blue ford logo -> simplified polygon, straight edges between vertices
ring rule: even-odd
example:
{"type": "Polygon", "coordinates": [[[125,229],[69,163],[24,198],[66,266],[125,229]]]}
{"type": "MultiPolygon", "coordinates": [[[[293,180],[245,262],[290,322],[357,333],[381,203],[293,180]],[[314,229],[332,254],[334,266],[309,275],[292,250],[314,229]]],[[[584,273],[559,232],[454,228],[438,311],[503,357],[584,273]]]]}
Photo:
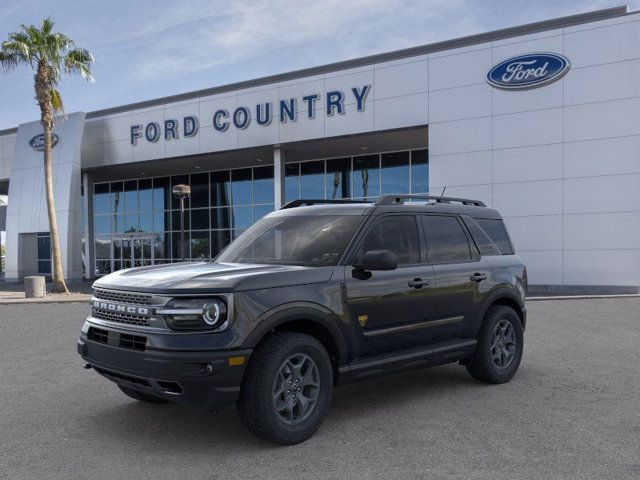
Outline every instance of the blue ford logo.
{"type": "Polygon", "coordinates": [[[552,82],[562,77],[570,69],[570,63],[568,59],[560,54],[552,53],[532,53],[511,58],[503,61],[493,67],[487,74],[487,82],[496,88],[507,89],[524,89],[538,87],[552,82]]]}
{"type": "MultiPolygon", "coordinates": [[[[34,150],[39,151],[44,151],[45,145],[44,134],[39,134],[31,138],[29,144],[34,150]]],[[[56,134],[52,133],[51,136],[51,146],[53,149],[58,142],[59,138],[56,134]]]]}

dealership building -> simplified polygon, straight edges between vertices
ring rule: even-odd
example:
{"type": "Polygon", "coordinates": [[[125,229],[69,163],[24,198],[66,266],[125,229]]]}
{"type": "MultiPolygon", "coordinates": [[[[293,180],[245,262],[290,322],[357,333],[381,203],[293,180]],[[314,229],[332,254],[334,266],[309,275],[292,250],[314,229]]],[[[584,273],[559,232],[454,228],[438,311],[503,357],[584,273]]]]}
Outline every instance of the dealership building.
{"type": "MultiPolygon", "coordinates": [[[[516,250],[528,266],[530,284],[544,290],[637,293],[640,285],[640,14],[617,7],[327,65],[99,111],[71,113],[56,123],[53,152],[54,189],[65,275],[71,279],[92,278],[123,268],[181,260],[180,212],[170,190],[177,184],[189,184],[192,193],[185,206],[186,258],[210,258],[262,216],[294,199],[374,199],[384,194],[429,194],[476,199],[498,209],[504,216],[516,250]]],[[[42,129],[37,121],[0,132],[0,195],[8,195],[7,206],[0,206],[0,230],[6,231],[5,279],[10,280],[52,271],[42,163],[42,129]]]]}

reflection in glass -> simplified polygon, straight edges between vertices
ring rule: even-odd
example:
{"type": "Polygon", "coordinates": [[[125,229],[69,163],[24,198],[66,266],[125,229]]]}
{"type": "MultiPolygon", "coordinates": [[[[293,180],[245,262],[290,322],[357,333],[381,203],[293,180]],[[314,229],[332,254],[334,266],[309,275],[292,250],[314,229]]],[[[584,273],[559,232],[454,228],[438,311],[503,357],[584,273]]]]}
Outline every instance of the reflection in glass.
{"type": "Polygon", "coordinates": [[[196,230],[209,230],[209,209],[192,209],[191,212],[191,229],[196,230]]]}
{"type": "Polygon", "coordinates": [[[301,176],[300,177],[300,197],[304,199],[324,199],[324,161],[316,161],[314,162],[302,162],[300,165],[301,176]]]}
{"type": "Polygon", "coordinates": [[[124,233],[131,233],[139,231],[138,218],[138,214],[136,213],[134,214],[126,214],[124,217],[124,233]]]}
{"type": "Polygon", "coordinates": [[[409,194],[409,152],[397,152],[393,153],[381,154],[381,162],[382,168],[381,172],[382,194],[409,194]]]}
{"type": "Polygon", "coordinates": [[[211,241],[212,257],[214,257],[231,242],[231,232],[228,230],[215,230],[211,232],[211,241]]]}
{"type": "Polygon", "coordinates": [[[411,152],[411,160],[412,164],[411,171],[411,193],[429,193],[429,175],[428,154],[428,150],[417,150],[411,152]]]}
{"type": "Polygon", "coordinates": [[[274,204],[270,204],[266,205],[258,205],[254,206],[253,211],[253,222],[255,222],[274,210],[274,204]]]}
{"type": "Polygon", "coordinates": [[[252,202],[252,171],[249,167],[248,169],[231,170],[232,201],[234,205],[250,205],[252,202]]]}
{"type": "Polygon", "coordinates": [[[228,171],[211,172],[211,207],[220,206],[226,206],[230,204],[230,172],[228,171]]]}
{"type": "Polygon", "coordinates": [[[154,232],[161,232],[166,230],[170,230],[170,225],[169,212],[159,211],[161,212],[154,212],[153,217],[154,215],[154,232]]]}
{"type": "Polygon", "coordinates": [[[205,259],[210,257],[210,252],[209,232],[191,232],[191,259],[205,258],[205,259]]]}
{"type": "Polygon", "coordinates": [[[94,185],[94,197],[93,202],[94,214],[105,214],[110,213],[110,202],[109,185],[110,184],[106,183],[94,185]]]}
{"type": "Polygon", "coordinates": [[[140,214],[139,217],[139,231],[144,232],[153,232],[153,214],[149,213],[145,214],[140,214]]]}
{"type": "Polygon", "coordinates": [[[167,248],[170,242],[169,234],[159,233],[155,235],[153,240],[154,242],[153,249],[154,247],[154,256],[156,260],[166,258],[167,248]]]}
{"type": "Polygon", "coordinates": [[[205,207],[209,206],[209,173],[201,173],[199,174],[193,174],[190,176],[191,196],[191,208],[205,207]]]}
{"type": "Polygon", "coordinates": [[[159,178],[153,178],[153,202],[155,211],[161,211],[170,209],[171,202],[170,179],[167,177],[163,177],[159,178]]]}
{"type": "Polygon", "coordinates": [[[115,233],[124,233],[124,229],[125,223],[124,215],[120,214],[118,215],[112,215],[113,225],[112,232],[115,233]]]}
{"type": "Polygon", "coordinates": [[[265,166],[267,167],[254,168],[253,193],[253,203],[256,204],[268,203],[273,202],[274,196],[274,171],[273,166],[265,166]]]}
{"type": "Polygon", "coordinates": [[[327,160],[326,165],[326,199],[339,199],[350,198],[350,183],[351,158],[341,158],[339,159],[335,159],[327,160]]]}
{"type": "Polygon", "coordinates": [[[96,235],[107,234],[111,234],[111,221],[112,217],[109,215],[96,215],[94,218],[94,232],[96,235]]]}
{"type": "Polygon", "coordinates": [[[111,190],[111,213],[122,213],[124,210],[124,205],[122,204],[123,198],[123,182],[112,182],[110,186],[111,190]]]}
{"type": "Polygon", "coordinates": [[[216,229],[229,229],[231,226],[231,209],[227,207],[220,208],[215,208],[211,209],[211,228],[215,230],[216,229]]]}
{"type": "Polygon", "coordinates": [[[110,248],[110,236],[95,236],[95,257],[99,259],[107,259],[111,257],[110,248]]]}
{"type": "Polygon", "coordinates": [[[234,228],[246,228],[250,226],[253,222],[252,206],[234,206],[232,208],[233,224],[232,222],[234,228]]]}
{"type": "Polygon", "coordinates": [[[144,179],[138,181],[138,190],[139,212],[151,212],[153,209],[153,200],[152,179],[144,179]]]}
{"type": "MultiPolygon", "coordinates": [[[[180,212],[181,211],[177,210],[172,212],[172,231],[181,231],[181,217],[180,212]]],[[[189,224],[190,217],[188,209],[184,213],[184,229],[189,231],[190,227],[190,222],[189,224]]]]}
{"type": "Polygon", "coordinates": [[[137,181],[135,180],[124,182],[124,209],[125,213],[136,213],[138,210],[138,198],[137,181]]]}
{"type": "Polygon", "coordinates": [[[380,195],[380,180],[379,155],[368,155],[353,158],[353,172],[352,176],[353,182],[353,198],[359,198],[370,199],[380,195]]]}
{"type": "Polygon", "coordinates": [[[289,202],[300,198],[299,193],[300,182],[299,175],[299,163],[295,163],[291,164],[285,164],[285,202],[289,202]]]}

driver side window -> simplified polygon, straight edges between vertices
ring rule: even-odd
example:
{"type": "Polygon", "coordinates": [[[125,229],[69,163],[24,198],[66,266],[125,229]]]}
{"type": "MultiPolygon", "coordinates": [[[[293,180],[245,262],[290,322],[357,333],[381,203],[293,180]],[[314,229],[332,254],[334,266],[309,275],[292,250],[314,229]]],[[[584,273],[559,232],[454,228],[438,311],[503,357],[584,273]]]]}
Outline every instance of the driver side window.
{"type": "Polygon", "coordinates": [[[368,251],[384,249],[392,252],[398,257],[398,265],[406,265],[419,263],[419,241],[416,221],[414,216],[391,215],[384,217],[372,226],[366,234],[361,252],[363,254],[368,251]]]}

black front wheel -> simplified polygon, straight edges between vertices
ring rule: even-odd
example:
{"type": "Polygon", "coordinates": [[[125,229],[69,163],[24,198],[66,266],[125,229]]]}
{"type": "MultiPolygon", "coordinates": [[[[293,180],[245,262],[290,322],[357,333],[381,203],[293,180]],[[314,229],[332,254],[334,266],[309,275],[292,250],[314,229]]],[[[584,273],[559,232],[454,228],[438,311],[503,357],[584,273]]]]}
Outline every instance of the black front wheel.
{"type": "Polygon", "coordinates": [[[241,418],[250,431],[260,438],[281,444],[297,444],[309,438],[319,427],[327,413],[332,393],[333,381],[333,373],[331,361],[323,345],[315,338],[306,334],[291,332],[273,332],[260,343],[253,354],[242,382],[238,408],[241,418]]]}
{"type": "Polygon", "coordinates": [[[523,332],[520,318],[514,310],[508,306],[498,305],[490,308],[486,314],[478,336],[478,342],[476,350],[467,367],[468,372],[475,378],[485,382],[498,384],[507,382],[514,376],[518,369],[523,354],[523,332]]]}

